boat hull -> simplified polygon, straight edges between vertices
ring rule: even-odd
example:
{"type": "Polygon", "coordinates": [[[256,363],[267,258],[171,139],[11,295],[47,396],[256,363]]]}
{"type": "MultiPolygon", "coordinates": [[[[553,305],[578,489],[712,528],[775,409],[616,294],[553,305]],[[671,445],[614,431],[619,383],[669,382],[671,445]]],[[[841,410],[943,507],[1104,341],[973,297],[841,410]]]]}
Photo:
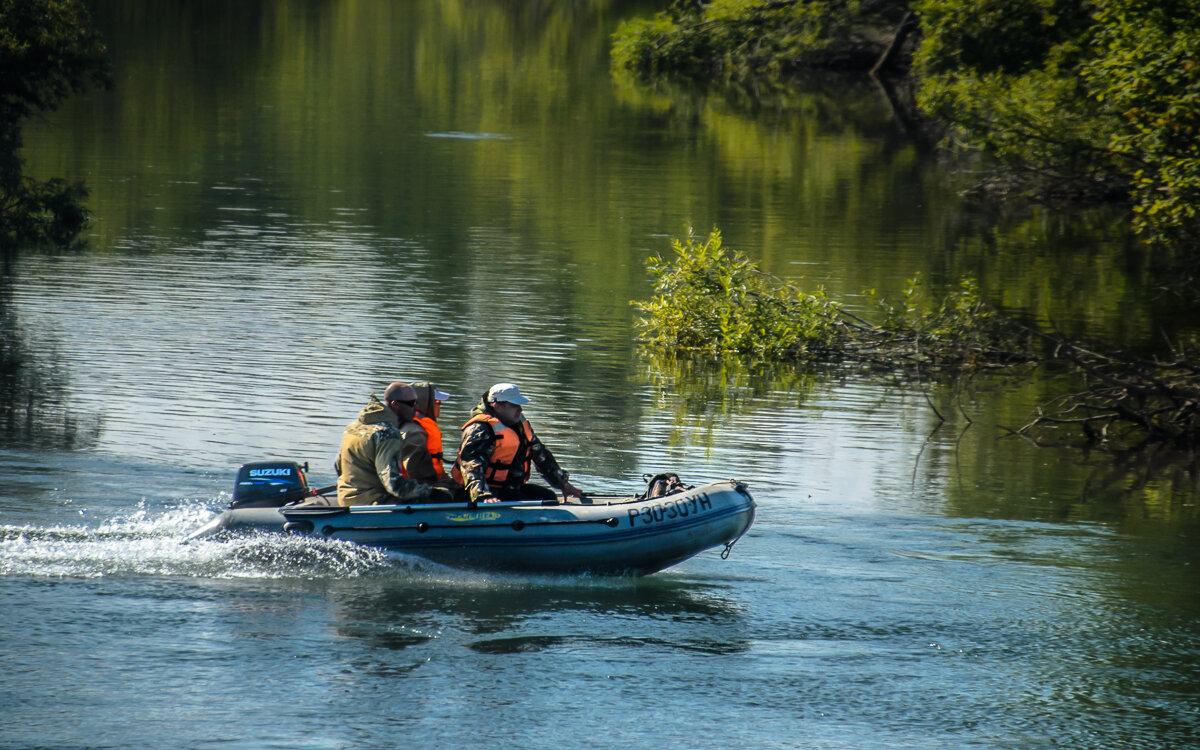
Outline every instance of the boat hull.
{"type": "Polygon", "coordinates": [[[308,505],[230,510],[191,536],[195,539],[225,530],[285,531],[344,541],[414,555],[451,567],[508,572],[646,575],[678,563],[703,551],[735,542],[753,523],[756,505],[745,485],[734,480],[713,483],[671,495],[644,500],[624,498],[594,498],[591,503],[546,505],[531,501],[503,502],[468,508],[461,504],[332,507],[308,505]]]}

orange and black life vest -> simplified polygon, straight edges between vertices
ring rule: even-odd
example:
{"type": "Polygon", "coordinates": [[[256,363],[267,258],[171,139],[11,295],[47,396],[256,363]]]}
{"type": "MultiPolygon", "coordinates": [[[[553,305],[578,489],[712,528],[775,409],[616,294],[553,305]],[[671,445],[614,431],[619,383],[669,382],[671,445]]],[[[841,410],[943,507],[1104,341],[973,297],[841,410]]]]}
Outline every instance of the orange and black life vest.
{"type": "MultiPolygon", "coordinates": [[[[506,425],[493,415],[485,413],[474,415],[463,427],[464,430],[474,423],[487,422],[492,428],[495,442],[491,458],[485,469],[485,478],[489,485],[506,486],[516,489],[524,485],[529,475],[529,445],[533,439],[533,433],[528,421],[521,420],[519,431],[506,425]],[[519,469],[519,475],[510,480],[510,475],[517,473],[515,469],[519,469]]],[[[465,481],[457,461],[452,469],[453,480],[463,485],[465,481]]]]}
{"type": "MultiPolygon", "coordinates": [[[[418,414],[413,418],[423,429],[427,437],[426,442],[426,448],[432,459],[432,464],[438,478],[444,477],[444,461],[441,432],[439,427],[434,419],[418,414]]],[[[407,470],[402,465],[402,476],[409,477],[407,470]]]]}
{"type": "Polygon", "coordinates": [[[423,428],[427,436],[427,449],[432,458],[433,465],[438,477],[444,477],[444,461],[442,441],[442,437],[439,426],[433,418],[422,415],[413,417],[423,428]]]}

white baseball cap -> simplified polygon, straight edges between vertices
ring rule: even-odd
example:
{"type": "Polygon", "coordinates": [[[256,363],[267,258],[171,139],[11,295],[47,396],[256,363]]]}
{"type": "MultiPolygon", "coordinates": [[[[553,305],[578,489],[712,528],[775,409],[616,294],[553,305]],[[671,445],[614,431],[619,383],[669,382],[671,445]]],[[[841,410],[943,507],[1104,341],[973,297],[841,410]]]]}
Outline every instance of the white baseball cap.
{"type": "Polygon", "coordinates": [[[529,403],[529,399],[521,394],[517,386],[511,383],[499,383],[492,386],[488,391],[487,400],[494,403],[499,402],[506,402],[520,405],[529,403]]]}

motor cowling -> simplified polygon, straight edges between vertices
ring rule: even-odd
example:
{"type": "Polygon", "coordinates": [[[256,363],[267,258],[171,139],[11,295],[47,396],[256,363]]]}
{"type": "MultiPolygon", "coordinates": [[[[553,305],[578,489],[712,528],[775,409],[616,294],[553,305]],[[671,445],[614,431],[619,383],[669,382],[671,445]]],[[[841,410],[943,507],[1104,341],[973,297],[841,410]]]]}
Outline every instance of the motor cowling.
{"type": "Polygon", "coordinates": [[[304,471],[298,463],[287,461],[269,461],[244,464],[238,470],[230,509],[253,507],[278,507],[306,498],[310,493],[304,471]]]}

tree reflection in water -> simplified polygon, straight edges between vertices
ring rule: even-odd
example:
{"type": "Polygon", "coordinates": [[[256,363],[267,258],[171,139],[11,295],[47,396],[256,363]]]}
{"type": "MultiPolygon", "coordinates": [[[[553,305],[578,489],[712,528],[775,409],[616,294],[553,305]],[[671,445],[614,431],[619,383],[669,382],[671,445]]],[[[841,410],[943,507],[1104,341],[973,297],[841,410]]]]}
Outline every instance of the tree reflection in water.
{"type": "Polygon", "coordinates": [[[0,278],[0,446],[74,449],[95,446],[102,428],[98,418],[78,416],[69,401],[69,378],[51,340],[41,344],[34,344],[31,336],[22,326],[13,305],[13,259],[10,253],[5,253],[0,278]]]}

